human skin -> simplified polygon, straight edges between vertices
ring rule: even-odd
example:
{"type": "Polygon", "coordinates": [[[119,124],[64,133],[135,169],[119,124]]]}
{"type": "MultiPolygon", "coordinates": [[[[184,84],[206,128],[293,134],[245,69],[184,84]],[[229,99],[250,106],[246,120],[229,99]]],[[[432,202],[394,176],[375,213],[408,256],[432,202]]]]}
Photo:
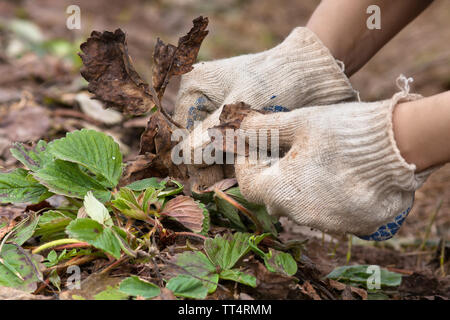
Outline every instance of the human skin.
{"type": "Polygon", "coordinates": [[[450,162],[450,90],[446,92],[418,100],[399,104],[394,110],[393,117],[393,126],[395,139],[400,152],[407,162],[415,164],[418,172],[433,166],[450,162]]]}
{"type": "Polygon", "coordinates": [[[416,17],[434,1],[431,0],[329,0],[322,0],[312,15],[307,25],[307,27],[315,33],[330,50],[335,58],[344,62],[345,66],[345,72],[349,77],[356,72],[363,66],[388,42],[411,21],[416,17]],[[369,15],[366,11],[370,5],[376,5],[380,7],[381,17],[381,29],[368,29],[366,23],[369,15]]]}
{"type": "MultiPolygon", "coordinates": [[[[344,62],[346,75],[350,77],[370,60],[381,48],[430,4],[433,0],[322,0],[310,19],[307,25],[322,41],[329,49],[335,58],[344,62]],[[366,23],[368,16],[366,11],[367,7],[374,4],[379,5],[381,13],[381,29],[368,29],[366,23]]],[[[399,104],[394,110],[393,117],[394,136],[401,154],[407,162],[415,164],[418,173],[430,167],[450,162],[450,90],[443,93],[419,100],[399,104]]]]}

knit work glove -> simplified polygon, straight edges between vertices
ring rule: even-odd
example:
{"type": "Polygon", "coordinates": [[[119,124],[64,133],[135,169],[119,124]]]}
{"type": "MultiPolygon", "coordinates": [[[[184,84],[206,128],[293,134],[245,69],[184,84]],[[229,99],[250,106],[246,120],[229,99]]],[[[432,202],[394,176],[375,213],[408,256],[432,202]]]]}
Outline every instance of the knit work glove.
{"type": "Polygon", "coordinates": [[[332,233],[351,233],[368,240],[386,240],[396,233],[412,207],[415,190],[422,185],[433,169],[420,173],[415,173],[415,165],[407,163],[402,157],[396,145],[392,125],[392,110],[399,101],[417,99],[421,96],[408,94],[409,88],[386,101],[367,103],[356,102],[325,106],[304,108],[285,113],[251,115],[244,119],[240,128],[244,130],[256,130],[252,135],[259,134],[261,129],[267,130],[278,129],[280,150],[285,153],[279,158],[265,163],[261,161],[252,164],[247,156],[243,164],[236,164],[236,175],[242,193],[249,201],[266,205],[271,214],[288,216],[297,223],[332,233]]]}
{"type": "MultiPolygon", "coordinates": [[[[198,121],[202,121],[201,126],[196,126],[200,132],[195,139],[191,134],[189,141],[193,155],[195,149],[202,148],[211,141],[207,133],[207,129],[219,124],[219,117],[223,105],[243,101],[255,108],[273,111],[287,111],[309,105],[322,105],[357,99],[357,93],[351,86],[341,67],[314,33],[307,28],[299,27],[294,29],[291,33],[282,43],[271,49],[260,53],[244,55],[226,59],[196,64],[193,70],[182,77],[173,119],[191,131],[198,121]]],[[[216,168],[221,171],[221,165],[216,168]]]]}

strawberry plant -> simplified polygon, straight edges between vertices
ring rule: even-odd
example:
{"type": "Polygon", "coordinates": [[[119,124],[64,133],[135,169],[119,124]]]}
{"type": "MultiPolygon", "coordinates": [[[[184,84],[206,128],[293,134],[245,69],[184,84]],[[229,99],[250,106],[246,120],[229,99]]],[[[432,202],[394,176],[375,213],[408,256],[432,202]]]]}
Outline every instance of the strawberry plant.
{"type": "MultiPolygon", "coordinates": [[[[61,281],[56,268],[72,260],[106,258],[118,261],[137,259],[153,248],[149,238],[158,238],[161,244],[173,242],[178,236],[187,236],[204,242],[204,253],[197,250],[184,252],[175,256],[173,264],[180,268],[180,273],[167,279],[167,287],[180,297],[205,298],[207,294],[215,291],[220,280],[234,281],[255,288],[257,281],[254,276],[236,268],[236,264],[252,251],[258,250],[257,246],[269,233],[257,236],[240,232],[209,238],[210,212],[228,219],[228,224],[244,231],[256,230],[257,226],[239,215],[239,208],[246,211],[253,210],[258,225],[276,235],[276,228],[264,208],[245,202],[237,187],[222,191],[216,189],[193,198],[182,194],[184,186],[176,180],[149,178],[136,181],[123,187],[118,187],[123,165],[119,147],[112,138],[102,133],[91,130],[82,130],[69,133],[64,137],[48,143],[41,141],[32,149],[16,143],[10,151],[26,168],[0,174],[1,202],[38,204],[53,196],[66,198],[59,207],[52,208],[26,218],[5,236],[0,247],[0,284],[33,291],[45,275],[56,288],[60,289],[61,281]],[[30,250],[20,248],[32,237],[42,243],[30,250]],[[175,223],[175,231],[165,227],[166,223],[175,223]],[[45,259],[38,254],[50,250],[45,259]],[[59,255],[53,248],[63,248],[59,255]]],[[[98,297],[115,297],[114,292],[122,297],[139,296],[150,298],[159,292],[159,287],[135,277],[123,281],[118,288],[110,288],[98,297]]],[[[273,273],[284,269],[269,268],[273,273]]]]}
{"type": "MultiPolygon", "coordinates": [[[[135,71],[127,52],[125,35],[120,29],[115,32],[94,33],[81,47],[84,66],[81,73],[89,82],[88,89],[109,107],[114,107],[135,115],[150,112],[150,119],[141,139],[141,153],[135,160],[125,164],[119,146],[112,137],[98,131],[83,129],[70,132],[64,137],[48,142],[41,140],[31,147],[15,142],[10,152],[24,167],[0,174],[0,203],[27,203],[30,213],[4,235],[0,244],[0,285],[19,288],[29,293],[50,284],[58,290],[63,289],[60,270],[76,265],[85,265],[95,260],[104,267],[99,276],[107,274],[122,264],[131,266],[151,265],[158,283],[133,275],[121,281],[105,285],[100,293],[89,293],[89,299],[127,299],[131,297],[150,298],[160,295],[164,287],[179,297],[201,299],[215,292],[222,283],[232,282],[254,288],[258,283],[255,271],[248,270],[242,260],[260,256],[269,271],[290,282],[297,269],[296,262],[289,253],[270,249],[267,254],[257,245],[291,250],[277,239],[279,228],[276,219],[269,216],[264,206],[251,204],[242,197],[234,179],[223,180],[205,190],[193,192],[184,188],[194,168],[187,166],[175,166],[168,158],[173,145],[170,140],[171,126],[178,126],[162,108],[160,101],[171,76],[183,74],[192,70],[200,45],[206,34],[207,19],[200,17],[194,20],[194,27],[176,46],[158,41],[155,49],[152,85],[146,84],[135,71]],[[180,242],[184,245],[182,253],[169,254],[180,242]],[[98,68],[106,62],[107,68],[98,68]],[[159,268],[158,261],[165,266],[159,268]]],[[[70,298],[86,298],[86,294],[73,293],[70,298]]]]}

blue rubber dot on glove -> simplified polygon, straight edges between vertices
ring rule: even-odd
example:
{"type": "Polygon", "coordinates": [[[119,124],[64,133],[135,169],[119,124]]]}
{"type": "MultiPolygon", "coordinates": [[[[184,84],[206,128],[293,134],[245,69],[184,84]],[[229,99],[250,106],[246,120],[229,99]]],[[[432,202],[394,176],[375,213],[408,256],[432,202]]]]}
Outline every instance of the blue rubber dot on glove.
{"type": "Polygon", "coordinates": [[[263,110],[271,112],[286,112],[291,111],[285,107],[279,105],[275,105],[273,106],[269,106],[263,107],[263,110]]]}
{"type": "Polygon", "coordinates": [[[194,106],[191,106],[188,110],[187,122],[186,127],[188,130],[192,128],[194,126],[194,122],[197,121],[201,121],[202,119],[200,111],[205,111],[206,109],[204,105],[206,103],[206,99],[203,97],[199,97],[194,104],[194,106]]]}
{"type": "Polygon", "coordinates": [[[360,239],[371,241],[384,241],[389,239],[393,237],[398,231],[408,215],[411,209],[412,205],[407,209],[397,216],[396,216],[394,221],[386,224],[378,228],[377,231],[370,235],[366,236],[359,236],[360,239]]]}

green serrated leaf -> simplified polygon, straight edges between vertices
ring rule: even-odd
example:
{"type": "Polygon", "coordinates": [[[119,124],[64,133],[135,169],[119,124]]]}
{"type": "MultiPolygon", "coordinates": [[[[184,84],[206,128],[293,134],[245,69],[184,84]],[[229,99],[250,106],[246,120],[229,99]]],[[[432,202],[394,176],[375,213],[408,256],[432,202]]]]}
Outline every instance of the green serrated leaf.
{"type": "Polygon", "coordinates": [[[205,299],[208,293],[208,289],[203,285],[202,281],[193,277],[186,275],[179,275],[170,279],[166,286],[170,290],[174,293],[175,296],[194,299],[205,299]]]}
{"type": "Polygon", "coordinates": [[[35,230],[34,236],[42,236],[41,240],[45,242],[56,239],[65,237],[66,236],[64,231],[66,227],[76,216],[67,214],[54,210],[50,210],[45,212],[41,215],[37,226],[35,230]]]}
{"type": "MultiPolygon", "coordinates": [[[[127,216],[135,219],[142,220],[146,220],[148,217],[148,212],[144,211],[143,206],[139,203],[137,198],[132,190],[126,187],[122,187],[119,191],[115,196],[115,200],[111,201],[112,205],[122,213],[127,216]]],[[[148,204],[146,204],[146,209],[148,208],[148,204]]]]}
{"type": "Polygon", "coordinates": [[[111,194],[107,189],[93,178],[89,176],[81,170],[77,164],[60,160],[56,160],[46,165],[44,168],[37,170],[33,175],[37,180],[51,191],[57,194],[75,198],[83,199],[88,191],[92,191],[95,197],[103,202],[109,201],[111,194]]]}
{"type": "Polygon", "coordinates": [[[268,232],[275,236],[278,236],[278,232],[275,226],[277,219],[269,215],[264,205],[260,205],[251,203],[246,200],[242,195],[240,191],[239,187],[235,187],[227,190],[225,193],[231,196],[243,206],[253,213],[261,224],[264,232],[268,232]]]}
{"type": "Polygon", "coordinates": [[[19,227],[14,229],[13,231],[13,235],[8,238],[8,241],[11,242],[15,243],[20,246],[24,244],[26,241],[32,237],[35,230],[38,224],[39,220],[39,216],[35,215],[37,214],[32,214],[22,223],[21,223],[19,227]]]}
{"type": "Polygon", "coordinates": [[[12,287],[18,289],[28,292],[33,292],[37,287],[37,283],[42,280],[42,274],[40,270],[39,264],[35,259],[35,257],[28,252],[18,246],[11,244],[3,244],[0,254],[0,286],[12,287]]]}
{"type": "Polygon", "coordinates": [[[171,184],[175,184],[177,186],[173,188],[167,188],[164,190],[160,192],[159,191],[158,197],[163,198],[161,197],[166,197],[178,194],[182,192],[184,188],[183,184],[182,184],[175,180],[170,180],[163,185],[165,185],[170,182],[171,184]]]}
{"type": "MultiPolygon", "coordinates": [[[[377,276],[369,270],[370,265],[354,265],[350,266],[341,266],[334,269],[331,273],[326,277],[337,281],[354,285],[360,285],[367,288],[367,284],[369,277],[377,276]]],[[[393,287],[401,285],[402,275],[398,273],[392,272],[378,266],[374,266],[379,268],[379,276],[380,286],[386,286],[393,287]]]]}
{"type": "Polygon", "coordinates": [[[65,138],[56,140],[49,144],[49,150],[56,158],[67,161],[79,164],[85,167],[95,174],[102,176],[108,181],[109,187],[113,188],[118,184],[122,171],[122,155],[119,149],[119,145],[109,136],[103,133],[93,130],[81,129],[83,130],[67,133],[65,138]]]}
{"type": "Polygon", "coordinates": [[[119,290],[120,289],[116,286],[112,287],[113,286],[109,286],[104,290],[94,296],[95,301],[96,300],[128,300],[129,296],[130,295],[119,290]]]}
{"type": "Polygon", "coordinates": [[[249,241],[251,234],[238,232],[231,236],[224,237],[217,235],[214,239],[208,238],[205,240],[204,247],[206,253],[211,262],[218,266],[223,270],[229,269],[233,268],[237,261],[240,259],[250,251],[249,241]]]}
{"type": "Polygon", "coordinates": [[[156,285],[147,281],[143,280],[136,276],[132,276],[125,279],[120,283],[119,290],[129,295],[134,296],[140,296],[149,299],[158,296],[160,293],[160,288],[156,285]]]}
{"type": "Polygon", "coordinates": [[[116,226],[112,226],[112,229],[115,235],[119,242],[121,249],[127,254],[135,258],[137,257],[137,253],[130,247],[126,239],[127,235],[123,230],[116,226]]]}
{"type": "Polygon", "coordinates": [[[228,270],[223,270],[220,274],[220,278],[225,280],[229,280],[237,282],[250,286],[254,288],[256,287],[256,278],[253,276],[240,271],[237,269],[232,269],[228,270]]]}
{"type": "Polygon", "coordinates": [[[272,272],[276,272],[284,274],[289,276],[293,276],[297,271],[298,267],[296,262],[292,256],[288,253],[275,250],[269,248],[269,253],[264,257],[264,261],[267,269],[272,272]]]}
{"type": "Polygon", "coordinates": [[[210,216],[209,212],[206,208],[204,204],[200,202],[197,202],[199,206],[203,211],[203,214],[204,218],[202,224],[202,230],[200,233],[206,236],[210,228],[210,216]]]}
{"type": "Polygon", "coordinates": [[[61,261],[70,259],[76,256],[90,255],[91,253],[91,249],[82,249],[78,250],[74,248],[73,250],[68,251],[65,249],[57,256],[56,252],[53,250],[48,254],[47,258],[47,262],[44,262],[44,265],[48,268],[56,265],[60,263],[61,261]]]}
{"type": "Polygon", "coordinates": [[[149,178],[141,180],[136,181],[126,186],[128,188],[134,191],[143,191],[151,187],[155,189],[163,189],[165,185],[166,184],[164,182],[160,182],[159,183],[157,179],[153,177],[154,178],[149,178]]]}
{"type": "Polygon", "coordinates": [[[206,255],[198,251],[194,252],[186,252],[179,254],[175,257],[176,264],[182,268],[181,272],[196,276],[204,280],[203,285],[207,288],[209,293],[216,291],[219,276],[215,267],[211,262],[206,255]]]}
{"type": "Polygon", "coordinates": [[[96,221],[86,218],[78,218],[69,224],[66,229],[66,233],[72,238],[87,242],[95,247],[104,251],[110,254],[117,259],[121,258],[120,257],[121,247],[119,241],[114,233],[114,231],[109,228],[105,227],[96,221]]]}
{"type": "Polygon", "coordinates": [[[158,201],[158,195],[160,190],[156,189],[152,187],[150,187],[143,191],[145,192],[138,197],[142,199],[140,202],[140,206],[142,207],[142,211],[146,213],[147,215],[153,213],[151,209],[151,205],[156,203],[158,201]]]}
{"type": "Polygon", "coordinates": [[[8,173],[0,173],[0,203],[22,203],[27,202],[34,203],[38,203],[46,199],[52,195],[45,186],[42,185],[30,176],[28,171],[20,168],[8,173]]]}
{"type": "Polygon", "coordinates": [[[10,151],[14,157],[32,171],[36,171],[39,169],[43,168],[46,164],[50,163],[53,159],[52,155],[48,151],[48,146],[46,142],[41,139],[34,148],[28,148],[21,143],[14,143],[10,151]]]}
{"type": "Polygon", "coordinates": [[[212,190],[211,192],[197,193],[196,192],[191,190],[192,196],[195,200],[197,200],[206,205],[214,201],[214,193],[212,190]]]}
{"type": "Polygon", "coordinates": [[[58,261],[58,257],[57,253],[53,250],[47,255],[47,260],[52,264],[57,263],[58,261]]]}
{"type": "Polygon", "coordinates": [[[112,226],[113,224],[112,220],[107,208],[99,201],[96,199],[91,191],[89,191],[84,198],[84,207],[87,214],[90,218],[106,226],[112,226]]]}
{"type": "Polygon", "coordinates": [[[230,221],[231,225],[231,227],[239,231],[247,231],[247,229],[240,218],[238,209],[225,200],[215,196],[214,198],[215,204],[216,202],[217,211],[230,221]]]}
{"type": "Polygon", "coordinates": [[[57,291],[61,291],[61,287],[60,289],[61,283],[61,279],[58,274],[56,269],[53,269],[50,273],[48,278],[53,285],[59,290],[57,291]]]}

